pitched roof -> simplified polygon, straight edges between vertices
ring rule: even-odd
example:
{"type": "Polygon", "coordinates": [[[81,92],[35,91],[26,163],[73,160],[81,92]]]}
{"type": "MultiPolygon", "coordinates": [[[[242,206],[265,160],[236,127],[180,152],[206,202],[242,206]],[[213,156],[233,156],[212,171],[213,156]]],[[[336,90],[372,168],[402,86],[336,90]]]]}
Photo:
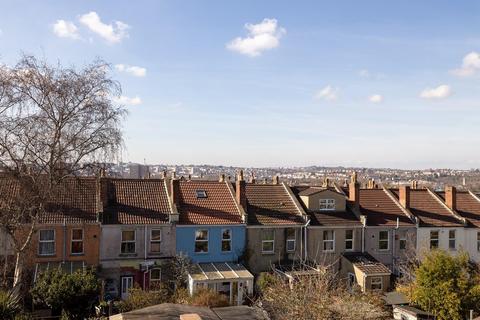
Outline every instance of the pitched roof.
{"type": "MultiPolygon", "coordinates": [[[[448,227],[463,226],[462,222],[452,215],[450,211],[444,206],[426,189],[410,189],[410,210],[420,221],[420,226],[427,227],[448,227]]],[[[398,199],[399,193],[398,189],[393,189],[391,190],[398,199]]]]}
{"type": "MultiPolygon", "coordinates": [[[[480,201],[478,200],[467,191],[456,191],[456,210],[462,217],[466,218],[471,226],[480,227],[480,201]]],[[[445,199],[445,192],[436,192],[443,199],[445,199]]]]}
{"type": "MultiPolygon", "coordinates": [[[[97,222],[97,214],[100,210],[99,205],[100,201],[99,197],[97,181],[95,178],[79,177],[68,177],[63,180],[57,188],[53,191],[52,200],[45,207],[46,212],[39,215],[37,223],[42,224],[77,223],[93,222],[97,222]]],[[[2,201],[7,205],[12,205],[23,196],[19,182],[10,178],[2,177],[0,180],[0,191],[2,195],[2,201]]]]}
{"type": "Polygon", "coordinates": [[[296,224],[303,224],[305,223],[299,209],[286,189],[285,185],[277,184],[257,184],[247,183],[246,186],[247,212],[248,220],[248,224],[255,225],[273,225],[296,224]]]}
{"type": "Polygon", "coordinates": [[[362,272],[368,276],[372,275],[385,274],[391,274],[390,269],[383,264],[375,259],[374,257],[367,253],[343,253],[343,256],[362,272]]]}
{"type": "Polygon", "coordinates": [[[169,215],[172,211],[169,198],[167,193],[165,181],[161,179],[119,179],[108,178],[102,179],[103,197],[107,197],[104,202],[107,204],[104,210],[104,224],[163,224],[169,222],[169,215]]]}
{"type": "Polygon", "coordinates": [[[328,190],[333,192],[340,193],[333,187],[325,187],[315,186],[307,187],[301,186],[299,187],[298,188],[298,195],[301,196],[308,196],[321,192],[328,190]]]}
{"type": "Polygon", "coordinates": [[[228,181],[224,182],[198,180],[184,181],[180,180],[179,183],[179,202],[177,206],[179,213],[179,224],[184,225],[208,225],[231,224],[242,224],[242,214],[239,209],[228,181]],[[197,197],[197,191],[206,191],[206,197],[197,197]]]}
{"type": "Polygon", "coordinates": [[[367,217],[367,226],[396,226],[398,220],[400,226],[413,226],[414,224],[397,203],[382,189],[360,189],[360,212],[367,217]]]}

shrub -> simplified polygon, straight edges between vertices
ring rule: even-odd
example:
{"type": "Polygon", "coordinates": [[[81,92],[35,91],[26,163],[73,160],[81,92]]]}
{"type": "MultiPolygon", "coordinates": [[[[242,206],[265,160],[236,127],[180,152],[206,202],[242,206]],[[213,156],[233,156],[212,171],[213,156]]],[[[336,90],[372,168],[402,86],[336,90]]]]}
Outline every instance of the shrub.
{"type": "Polygon", "coordinates": [[[218,293],[211,289],[202,288],[202,289],[197,290],[190,300],[190,304],[197,306],[216,307],[222,307],[229,306],[229,302],[228,298],[224,295],[218,293]]]}
{"type": "Polygon", "coordinates": [[[14,319],[16,314],[21,310],[19,299],[16,297],[10,292],[4,291],[0,291],[0,319],[11,320],[9,319],[14,319]]]}
{"type": "Polygon", "coordinates": [[[159,290],[151,291],[145,291],[139,288],[134,288],[130,289],[128,299],[116,303],[118,310],[122,313],[158,304],[164,303],[170,301],[170,295],[168,290],[164,286],[160,286],[159,290]]]}
{"type": "Polygon", "coordinates": [[[32,290],[32,295],[36,304],[44,304],[56,311],[61,310],[63,316],[71,320],[80,319],[84,319],[92,313],[95,304],[98,299],[99,291],[99,283],[95,275],[91,272],[77,271],[71,274],[65,273],[60,270],[53,270],[42,273],[32,290]]]}

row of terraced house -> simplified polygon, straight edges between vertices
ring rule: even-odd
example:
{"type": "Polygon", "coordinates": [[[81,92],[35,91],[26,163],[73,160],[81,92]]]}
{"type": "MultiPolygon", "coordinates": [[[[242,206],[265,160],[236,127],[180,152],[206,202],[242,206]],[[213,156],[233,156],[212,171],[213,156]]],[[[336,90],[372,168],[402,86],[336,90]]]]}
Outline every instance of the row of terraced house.
{"type": "MultiPolygon", "coordinates": [[[[67,272],[86,267],[95,267],[105,284],[105,295],[110,298],[126,299],[130,288],[137,286],[147,290],[169,281],[165,266],[172,257],[181,254],[188,256],[193,264],[188,276],[188,290],[193,294],[199,287],[207,287],[229,296],[231,304],[241,304],[245,295],[253,292],[255,277],[264,272],[276,272],[290,281],[301,275],[329,269],[348,285],[357,285],[363,290],[389,291],[393,277],[400,275],[402,262],[412,254],[421,256],[422,252],[435,248],[442,248],[453,253],[465,250],[474,261],[480,262],[480,198],[472,191],[458,191],[452,186],[441,192],[419,187],[415,184],[394,189],[379,187],[370,182],[366,188],[361,188],[354,173],[348,185],[339,186],[326,180],[322,186],[289,186],[275,177],[268,183],[246,182],[241,171],[233,183],[223,176],[217,181],[178,179],[174,175],[160,179],[120,179],[105,177],[66,179],[63,191],[56,196],[55,203],[38,222],[27,263],[34,280],[41,271],[51,268],[61,268],[67,272]]],[[[5,258],[13,254],[4,234],[0,234],[0,252],[5,258]]]]}

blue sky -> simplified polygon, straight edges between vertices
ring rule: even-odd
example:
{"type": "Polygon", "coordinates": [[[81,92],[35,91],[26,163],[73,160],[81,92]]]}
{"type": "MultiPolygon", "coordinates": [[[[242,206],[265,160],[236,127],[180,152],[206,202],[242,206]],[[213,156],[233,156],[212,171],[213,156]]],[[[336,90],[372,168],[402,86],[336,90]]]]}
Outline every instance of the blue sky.
{"type": "Polygon", "coordinates": [[[444,167],[465,168],[480,167],[479,129],[480,119],[480,1],[412,1],[192,1],[0,1],[0,62],[13,64],[22,52],[45,56],[49,61],[80,66],[99,56],[112,64],[113,77],[121,82],[123,90],[121,102],[126,103],[129,114],[124,126],[126,147],[121,160],[153,163],[218,164],[241,166],[280,166],[331,165],[415,168],[444,167]]]}

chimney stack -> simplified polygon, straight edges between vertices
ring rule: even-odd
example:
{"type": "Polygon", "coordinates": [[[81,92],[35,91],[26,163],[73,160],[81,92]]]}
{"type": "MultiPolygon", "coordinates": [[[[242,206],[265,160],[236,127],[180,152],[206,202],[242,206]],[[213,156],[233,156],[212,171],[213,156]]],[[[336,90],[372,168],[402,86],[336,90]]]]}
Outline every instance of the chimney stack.
{"type": "Polygon", "coordinates": [[[410,207],[410,186],[407,186],[403,185],[405,186],[400,186],[399,191],[399,201],[402,206],[406,209],[409,209],[410,207]]]}
{"type": "Polygon", "coordinates": [[[329,178],[327,177],[325,177],[323,182],[323,186],[324,188],[328,188],[329,186],[329,178]]]}
{"type": "Polygon", "coordinates": [[[267,178],[263,178],[263,184],[267,184],[267,178]]]}
{"type": "Polygon", "coordinates": [[[355,172],[354,171],[351,177],[351,181],[349,185],[349,200],[353,202],[354,202],[355,208],[358,209],[360,208],[360,185],[357,180],[357,173],[355,172]]]}
{"type": "Polygon", "coordinates": [[[279,184],[279,176],[277,175],[276,174],[273,178],[273,184],[277,184],[275,185],[279,184]]]}
{"type": "Polygon", "coordinates": [[[456,188],[452,186],[446,186],[445,189],[445,200],[446,204],[450,209],[455,210],[456,210],[456,188]]]}
{"type": "Polygon", "coordinates": [[[374,180],[370,178],[369,177],[367,184],[367,189],[374,189],[374,180]]]}
{"type": "Polygon", "coordinates": [[[225,182],[225,174],[221,174],[219,177],[219,182],[225,182]]]}
{"type": "Polygon", "coordinates": [[[236,199],[238,204],[242,206],[245,211],[247,210],[246,191],[246,183],[244,179],[243,170],[240,170],[237,177],[236,184],[236,199]]]}
{"type": "Polygon", "coordinates": [[[257,183],[256,182],[256,181],[255,177],[253,173],[252,172],[250,178],[249,182],[253,184],[257,183]]]}
{"type": "Polygon", "coordinates": [[[170,194],[172,201],[175,205],[179,205],[179,191],[180,181],[173,176],[170,182],[170,194]]]}

